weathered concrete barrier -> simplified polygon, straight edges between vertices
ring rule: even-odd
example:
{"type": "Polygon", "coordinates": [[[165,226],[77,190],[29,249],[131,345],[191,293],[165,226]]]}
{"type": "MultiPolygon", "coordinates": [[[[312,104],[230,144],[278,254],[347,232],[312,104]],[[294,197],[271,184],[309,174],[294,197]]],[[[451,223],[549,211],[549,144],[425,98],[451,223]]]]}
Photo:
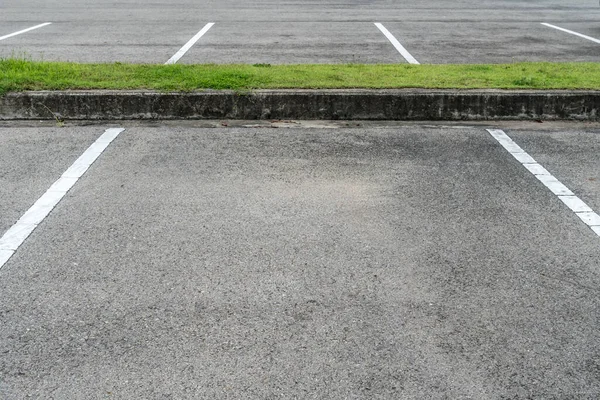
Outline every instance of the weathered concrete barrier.
{"type": "Polygon", "coordinates": [[[597,120],[600,107],[600,91],[516,91],[494,90],[427,90],[411,89],[389,90],[258,90],[245,93],[230,91],[208,91],[184,93],[166,93],[143,91],[49,91],[10,93],[0,98],[0,120],[62,119],[81,120],[160,119],[249,119],[391,120],[597,120]]]}

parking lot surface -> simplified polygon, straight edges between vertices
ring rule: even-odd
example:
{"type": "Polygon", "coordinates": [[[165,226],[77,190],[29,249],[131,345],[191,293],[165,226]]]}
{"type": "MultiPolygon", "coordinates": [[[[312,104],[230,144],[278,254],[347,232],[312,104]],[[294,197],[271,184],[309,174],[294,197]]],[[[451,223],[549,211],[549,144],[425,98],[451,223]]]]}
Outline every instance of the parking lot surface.
{"type": "Polygon", "coordinates": [[[517,61],[598,61],[600,33],[600,8],[595,0],[561,1],[553,0],[511,1],[507,0],[475,2],[430,0],[417,2],[378,1],[310,2],[301,0],[284,2],[272,0],[257,3],[235,0],[199,2],[184,0],[176,2],[96,1],[92,4],[79,0],[4,0],[0,17],[0,57],[22,57],[34,59],[86,62],[108,62],[165,63],[210,22],[216,24],[197,40],[178,63],[404,63],[408,61],[374,24],[381,23],[418,62],[438,64],[457,63],[509,63],[517,61]],[[1,38],[44,23],[52,24],[6,38],[1,38]],[[589,37],[585,38],[541,24],[546,23],[589,37]]]}
{"type": "MultiPolygon", "coordinates": [[[[70,124],[60,127],[49,123],[7,122],[0,123],[0,399],[355,398],[373,399],[512,398],[600,398],[600,331],[598,323],[600,268],[600,125],[592,123],[535,123],[453,124],[322,121],[236,121],[70,124]]],[[[0,57],[82,62],[185,63],[509,63],[517,61],[598,61],[600,8],[595,0],[565,2],[560,0],[455,2],[342,1],[160,1],[4,0],[0,6],[0,57]]]]}
{"type": "MultiPolygon", "coordinates": [[[[194,123],[124,124],[124,129],[0,270],[0,398],[47,398],[595,398],[600,394],[598,307],[600,237],[497,141],[486,128],[500,130],[597,212],[600,206],[599,167],[600,128],[595,124],[515,124],[478,126],[384,123],[313,123],[313,128],[246,128],[235,122],[220,123],[221,128],[203,128],[194,123]]],[[[66,169],[111,126],[15,126],[1,128],[0,199],[3,229],[13,224],[66,169]],[[35,134],[45,145],[31,146],[35,134]]]]}

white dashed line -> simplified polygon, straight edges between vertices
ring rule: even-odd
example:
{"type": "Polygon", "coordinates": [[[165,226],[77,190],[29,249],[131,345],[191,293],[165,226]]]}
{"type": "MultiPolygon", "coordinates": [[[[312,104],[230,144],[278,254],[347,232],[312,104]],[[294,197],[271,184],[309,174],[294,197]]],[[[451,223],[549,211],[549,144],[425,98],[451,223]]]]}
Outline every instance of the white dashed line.
{"type": "Polygon", "coordinates": [[[213,23],[209,23],[204,26],[204,28],[200,31],[193,37],[174,55],[164,64],[175,64],[180,58],[184,56],[191,47],[215,24],[213,23]]]}
{"type": "Polygon", "coordinates": [[[502,130],[488,129],[486,130],[516,159],[525,167],[553,193],[586,224],[600,237],[600,216],[596,213],[584,202],[569,189],[537,162],[519,146],[502,130]]]}
{"type": "Polygon", "coordinates": [[[375,23],[375,25],[386,37],[393,45],[402,56],[411,64],[420,64],[401,44],[381,23],[375,23]]]}
{"type": "Polygon", "coordinates": [[[0,239],[0,269],[8,261],[19,247],[35,229],[47,216],[108,146],[124,129],[122,128],[112,128],[106,130],[63,174],[30,208],[0,239]]]}
{"type": "Polygon", "coordinates": [[[51,22],[47,22],[47,23],[40,24],[23,30],[16,32],[3,36],[0,37],[0,41],[11,37],[37,29],[51,24],[51,22]]]}
{"type": "Polygon", "coordinates": [[[541,23],[542,25],[555,29],[586,39],[600,44],[600,40],[589,36],[585,35],[566,29],[550,24],[546,23],[545,23],[541,23]]]}

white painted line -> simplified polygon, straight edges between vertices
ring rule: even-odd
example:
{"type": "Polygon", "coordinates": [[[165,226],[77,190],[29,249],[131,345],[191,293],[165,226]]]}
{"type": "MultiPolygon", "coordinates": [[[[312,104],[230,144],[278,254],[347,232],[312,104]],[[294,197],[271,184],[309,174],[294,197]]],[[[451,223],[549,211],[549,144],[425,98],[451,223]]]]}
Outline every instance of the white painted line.
{"type": "Polygon", "coordinates": [[[174,55],[164,64],[175,64],[180,58],[184,56],[191,47],[215,24],[213,23],[209,23],[204,26],[204,28],[200,31],[193,37],[174,55]]]}
{"type": "Polygon", "coordinates": [[[589,36],[585,35],[566,29],[565,29],[551,24],[545,23],[541,23],[542,25],[555,29],[574,35],[600,44],[600,40],[589,36]]]}
{"type": "Polygon", "coordinates": [[[35,207],[31,207],[18,221],[19,223],[29,225],[33,225],[35,226],[42,222],[49,213],[51,212],[55,205],[39,204],[35,207]]]}
{"type": "Polygon", "coordinates": [[[575,213],[588,212],[594,212],[589,206],[576,196],[558,196],[561,201],[575,213]]]}
{"type": "Polygon", "coordinates": [[[526,168],[551,191],[585,223],[600,237],[600,216],[594,212],[591,208],[549,172],[521,148],[502,130],[486,129],[490,134],[526,168]]]}
{"type": "Polygon", "coordinates": [[[400,54],[411,64],[420,64],[401,44],[381,23],[375,23],[375,25],[386,37],[393,45],[400,54]]]}
{"type": "MultiPolygon", "coordinates": [[[[514,157],[523,165],[532,165],[531,169],[536,169],[543,168],[528,154],[509,137],[501,130],[488,129],[488,132],[514,157]]],[[[534,175],[551,175],[548,173],[540,173],[538,174],[534,173],[534,175]]],[[[541,172],[546,171],[545,170],[538,170],[541,172]]]]}
{"type": "Polygon", "coordinates": [[[122,128],[110,128],[105,131],[62,176],[58,179],[0,239],[0,269],[5,264],[19,247],[60,201],[99,156],[108,146],[124,129],[122,128]]]}
{"type": "Polygon", "coordinates": [[[517,159],[520,163],[525,164],[537,164],[537,163],[529,154],[525,153],[511,153],[515,159],[517,159]]]}
{"type": "Polygon", "coordinates": [[[37,29],[51,24],[51,22],[47,22],[47,23],[40,24],[23,30],[16,32],[3,36],[0,37],[0,41],[11,37],[37,29]]]}
{"type": "Polygon", "coordinates": [[[525,153],[525,151],[510,138],[505,132],[501,130],[497,130],[489,129],[489,133],[511,154],[516,153],[525,153]]]}
{"type": "Polygon", "coordinates": [[[558,196],[574,196],[573,192],[570,190],[556,178],[552,175],[536,175],[536,178],[542,182],[551,192],[558,196]]]}
{"type": "Polygon", "coordinates": [[[7,250],[16,251],[20,245],[31,233],[35,229],[36,225],[32,224],[27,224],[17,221],[3,236],[0,240],[0,250],[7,250]]]}
{"type": "Polygon", "coordinates": [[[67,191],[59,192],[52,191],[53,187],[51,187],[45,194],[40,197],[28,211],[19,219],[19,223],[27,225],[38,225],[52,210],[60,201],[67,191]]]}
{"type": "Polygon", "coordinates": [[[584,212],[580,213],[577,213],[577,214],[583,222],[590,226],[599,226],[600,228],[600,215],[599,215],[594,212],[584,212]]]}
{"type": "Polygon", "coordinates": [[[74,184],[77,180],[79,178],[69,177],[62,177],[54,183],[48,190],[48,192],[53,192],[66,193],[74,184]]]}
{"type": "Polygon", "coordinates": [[[10,250],[0,250],[0,269],[2,265],[3,265],[11,258],[14,253],[14,251],[10,250]]]}
{"type": "Polygon", "coordinates": [[[539,164],[535,163],[524,163],[526,164],[522,164],[534,175],[551,175],[544,167],[539,164]]]}

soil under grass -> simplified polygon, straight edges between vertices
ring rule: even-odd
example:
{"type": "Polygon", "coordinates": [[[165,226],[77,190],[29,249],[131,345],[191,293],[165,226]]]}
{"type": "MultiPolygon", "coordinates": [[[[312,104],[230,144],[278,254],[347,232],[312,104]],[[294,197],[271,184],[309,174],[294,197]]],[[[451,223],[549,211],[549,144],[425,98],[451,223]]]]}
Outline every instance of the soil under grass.
{"type": "Polygon", "coordinates": [[[218,65],[214,64],[192,65],[159,65],[114,63],[110,64],[86,64],[55,62],[38,62],[14,59],[0,60],[0,95],[9,92],[33,90],[101,89],[122,90],[143,89],[165,91],[189,91],[207,89],[249,90],[254,89],[284,89],[367,88],[382,89],[387,88],[494,89],[600,89],[600,63],[526,63],[475,65],[342,64],[292,65],[218,65]]]}

